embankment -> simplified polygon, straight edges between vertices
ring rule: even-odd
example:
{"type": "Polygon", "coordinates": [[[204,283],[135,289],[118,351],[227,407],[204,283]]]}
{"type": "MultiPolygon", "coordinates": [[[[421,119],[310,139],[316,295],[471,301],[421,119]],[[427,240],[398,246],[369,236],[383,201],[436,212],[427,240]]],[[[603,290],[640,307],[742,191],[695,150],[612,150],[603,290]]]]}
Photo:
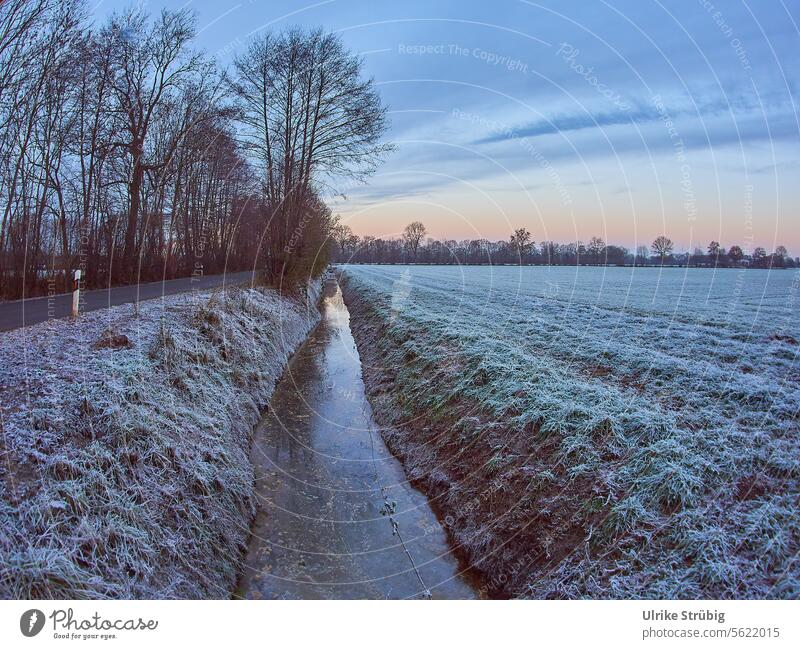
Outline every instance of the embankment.
{"type": "Polygon", "coordinates": [[[283,296],[267,289],[240,289],[179,295],[141,303],[138,314],[131,305],[86,314],[76,321],[57,320],[3,334],[0,340],[0,384],[3,390],[0,472],[4,492],[0,503],[0,597],[11,598],[226,598],[234,589],[253,514],[253,470],[249,460],[250,435],[292,352],[300,345],[318,319],[318,282],[301,295],[283,296]]]}
{"type": "MultiPolygon", "coordinates": [[[[441,408],[434,411],[408,399],[407,381],[422,381],[431,368],[426,368],[424,356],[412,350],[428,342],[424,331],[410,332],[394,321],[391,306],[382,296],[371,293],[345,273],[339,273],[339,279],[345,301],[351,313],[351,327],[361,358],[366,391],[387,446],[403,462],[408,478],[428,496],[457,553],[481,578],[483,596],[508,597],[518,593],[531,570],[531,530],[521,529],[529,512],[528,502],[519,502],[515,483],[507,483],[484,466],[494,455],[497,438],[485,436],[470,440],[469,422],[482,416],[480,406],[465,400],[442,401],[441,408]]],[[[457,355],[453,354],[451,368],[437,367],[438,379],[448,375],[455,384],[461,372],[457,355]]],[[[441,394],[446,394],[454,386],[440,383],[441,394]]]]}
{"type": "MultiPolygon", "coordinates": [[[[715,363],[693,364],[663,342],[677,339],[711,359],[723,359],[744,331],[735,324],[718,326],[714,335],[727,343],[698,345],[704,329],[694,325],[684,339],[675,318],[653,315],[652,321],[665,321],[670,337],[642,337],[645,324],[636,313],[627,329],[617,321],[625,310],[612,310],[615,322],[592,339],[596,307],[568,301],[569,313],[562,317],[563,303],[544,298],[520,299],[516,283],[504,295],[502,272],[479,286],[459,287],[430,270],[355,269],[344,269],[341,284],[362,362],[367,393],[389,448],[403,461],[407,474],[430,499],[454,544],[481,573],[489,595],[538,598],[797,598],[800,587],[796,558],[799,546],[796,382],[771,383],[771,368],[796,358],[793,343],[766,346],[756,340],[749,349],[764,351],[757,368],[740,373],[728,364],[729,381],[715,363]]],[[[732,360],[755,362],[753,353],[732,360]]]]}

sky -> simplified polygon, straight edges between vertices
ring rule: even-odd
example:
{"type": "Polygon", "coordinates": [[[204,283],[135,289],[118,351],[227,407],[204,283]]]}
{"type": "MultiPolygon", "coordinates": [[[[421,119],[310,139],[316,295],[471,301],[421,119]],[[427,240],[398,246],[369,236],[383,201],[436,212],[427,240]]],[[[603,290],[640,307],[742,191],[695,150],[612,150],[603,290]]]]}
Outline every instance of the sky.
{"type": "MultiPolygon", "coordinates": [[[[346,46],[363,58],[364,74],[373,78],[389,110],[390,128],[384,138],[396,147],[365,185],[335,178],[338,195],[327,196],[329,205],[357,234],[396,238],[409,221],[422,220],[431,236],[443,239],[507,239],[513,228],[526,227],[537,241],[587,241],[592,235],[632,249],[666,233],[681,251],[705,246],[712,240],[749,249],[785,245],[793,256],[800,255],[800,121],[797,100],[800,77],[800,0],[664,0],[610,0],[538,2],[524,0],[452,1],[319,0],[305,3],[276,0],[148,0],[137,3],[151,12],[188,6],[197,12],[198,45],[226,66],[254,35],[295,25],[324,28],[340,35],[346,46]]],[[[131,4],[115,0],[98,0],[89,8],[98,22],[131,4]]]]}

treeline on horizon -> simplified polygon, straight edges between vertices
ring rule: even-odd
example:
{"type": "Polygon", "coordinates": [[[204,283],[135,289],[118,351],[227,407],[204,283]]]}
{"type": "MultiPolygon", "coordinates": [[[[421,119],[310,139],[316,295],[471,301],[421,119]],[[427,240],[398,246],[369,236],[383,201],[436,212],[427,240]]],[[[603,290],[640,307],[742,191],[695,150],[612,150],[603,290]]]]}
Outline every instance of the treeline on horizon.
{"type": "Polygon", "coordinates": [[[227,71],[194,46],[196,20],[190,10],[162,11],[153,17],[135,6],[94,27],[83,0],[4,0],[0,10],[0,297],[11,298],[70,290],[73,270],[82,269],[85,288],[258,268],[269,284],[320,272],[328,263],[331,229],[336,221],[320,196],[337,178],[364,179],[389,147],[378,142],[386,126],[384,108],[371,80],[361,79],[361,60],[346,50],[338,37],[316,30],[293,29],[256,36],[227,71]]]}
{"type": "Polygon", "coordinates": [[[649,247],[642,245],[632,251],[625,247],[605,243],[600,237],[593,237],[585,244],[579,241],[565,244],[549,241],[536,242],[526,228],[515,229],[508,240],[492,241],[485,239],[459,240],[441,240],[426,238],[427,230],[422,222],[416,221],[408,225],[400,238],[383,239],[370,236],[358,237],[349,226],[337,222],[333,229],[333,235],[337,245],[334,260],[338,263],[401,264],[405,263],[486,265],[493,264],[554,265],[576,265],[663,266],[785,268],[800,267],[800,259],[790,257],[785,246],[779,246],[770,254],[760,246],[747,253],[741,246],[734,245],[726,250],[719,242],[711,241],[705,250],[697,246],[693,252],[675,253],[673,240],[663,235],[656,238],[649,247]]]}

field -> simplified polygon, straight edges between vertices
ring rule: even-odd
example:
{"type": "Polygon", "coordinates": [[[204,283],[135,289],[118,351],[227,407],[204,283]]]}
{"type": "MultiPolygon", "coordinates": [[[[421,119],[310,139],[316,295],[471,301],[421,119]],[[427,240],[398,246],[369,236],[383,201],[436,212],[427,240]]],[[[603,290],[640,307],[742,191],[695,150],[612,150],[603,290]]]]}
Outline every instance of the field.
{"type": "Polygon", "coordinates": [[[800,392],[798,275],[792,271],[537,267],[345,266],[340,270],[368,389],[391,449],[404,459],[409,475],[431,496],[452,538],[467,559],[482,572],[490,593],[527,597],[800,598],[799,429],[800,392]]]}

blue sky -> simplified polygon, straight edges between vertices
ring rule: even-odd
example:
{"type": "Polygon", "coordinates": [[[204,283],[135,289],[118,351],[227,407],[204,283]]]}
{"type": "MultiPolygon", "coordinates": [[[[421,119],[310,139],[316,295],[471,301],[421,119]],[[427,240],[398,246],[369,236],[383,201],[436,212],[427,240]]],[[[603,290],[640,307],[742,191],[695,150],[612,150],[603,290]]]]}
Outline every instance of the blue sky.
{"type": "MultiPolygon", "coordinates": [[[[336,0],[304,3],[270,0],[152,0],[142,3],[150,12],[187,5],[198,12],[199,45],[225,64],[257,33],[290,25],[321,26],[340,34],[349,48],[362,54],[366,73],[374,78],[390,110],[391,129],[385,138],[397,147],[366,186],[339,183],[345,198],[330,197],[330,205],[359,234],[395,237],[410,220],[423,220],[431,235],[443,238],[506,238],[514,227],[527,226],[537,240],[584,241],[594,235],[634,248],[665,232],[684,250],[717,239],[726,247],[736,243],[744,247],[786,245],[794,256],[800,254],[800,121],[797,102],[800,62],[800,1],[652,1],[528,2],[524,0],[403,2],[336,0]]],[[[98,21],[130,3],[105,0],[92,7],[98,21]]]]}

